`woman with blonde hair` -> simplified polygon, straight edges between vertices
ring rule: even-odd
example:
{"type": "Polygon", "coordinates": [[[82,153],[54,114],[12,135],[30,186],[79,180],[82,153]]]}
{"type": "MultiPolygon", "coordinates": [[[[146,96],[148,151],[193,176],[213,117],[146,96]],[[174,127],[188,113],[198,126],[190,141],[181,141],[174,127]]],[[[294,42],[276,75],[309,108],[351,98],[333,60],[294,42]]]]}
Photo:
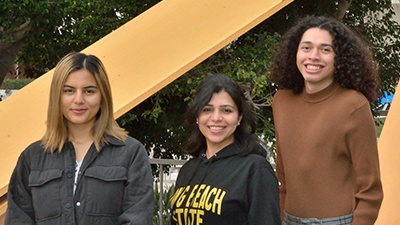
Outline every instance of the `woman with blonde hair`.
{"type": "Polygon", "coordinates": [[[70,53],[61,59],[55,69],[51,85],[47,121],[47,129],[42,139],[31,144],[22,152],[10,180],[8,194],[8,206],[5,224],[83,224],[109,225],[116,224],[152,224],[153,208],[153,180],[147,152],[142,144],[137,140],[129,136],[115,121],[113,117],[113,104],[110,85],[106,71],[102,63],[96,56],[79,53],[70,53]]]}

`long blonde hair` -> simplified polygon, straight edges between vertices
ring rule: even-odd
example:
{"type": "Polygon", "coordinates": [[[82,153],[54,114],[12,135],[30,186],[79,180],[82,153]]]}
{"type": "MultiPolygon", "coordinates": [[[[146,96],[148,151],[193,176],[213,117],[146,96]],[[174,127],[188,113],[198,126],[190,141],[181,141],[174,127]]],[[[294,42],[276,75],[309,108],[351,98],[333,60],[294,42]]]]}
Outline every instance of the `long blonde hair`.
{"type": "Polygon", "coordinates": [[[122,141],[125,141],[128,133],[115,122],[113,115],[113,105],[111,89],[107,73],[103,64],[100,59],[93,55],[88,55],[81,53],[70,53],[61,59],[56,66],[53,76],[50,91],[47,119],[47,128],[45,134],[42,139],[42,144],[46,151],[53,152],[57,151],[61,152],[68,139],[68,131],[67,122],[62,113],[60,102],[62,90],[67,78],[72,72],[83,69],[87,69],[91,73],[92,73],[99,87],[101,95],[101,107],[96,117],[96,121],[92,129],[92,134],[94,137],[94,143],[97,151],[99,151],[101,146],[108,143],[105,134],[112,136],[122,141]]]}

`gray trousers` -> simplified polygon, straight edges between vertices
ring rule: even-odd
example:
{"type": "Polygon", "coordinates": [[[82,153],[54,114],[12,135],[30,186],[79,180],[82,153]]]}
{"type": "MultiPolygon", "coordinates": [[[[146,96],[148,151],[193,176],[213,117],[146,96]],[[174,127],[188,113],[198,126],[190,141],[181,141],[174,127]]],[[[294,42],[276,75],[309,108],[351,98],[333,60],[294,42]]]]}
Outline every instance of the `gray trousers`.
{"type": "Polygon", "coordinates": [[[344,216],[329,218],[318,219],[316,218],[302,218],[293,216],[285,212],[284,211],[284,216],[285,216],[284,220],[281,225],[350,225],[352,224],[353,216],[354,215],[350,214],[344,216]]]}

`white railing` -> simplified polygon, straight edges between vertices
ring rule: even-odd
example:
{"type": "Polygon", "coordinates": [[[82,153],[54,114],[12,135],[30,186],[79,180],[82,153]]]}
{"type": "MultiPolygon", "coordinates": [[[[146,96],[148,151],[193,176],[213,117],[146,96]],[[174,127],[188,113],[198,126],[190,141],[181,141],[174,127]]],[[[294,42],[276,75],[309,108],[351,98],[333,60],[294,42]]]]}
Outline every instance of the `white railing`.
{"type": "Polygon", "coordinates": [[[159,173],[158,178],[159,176],[159,215],[160,225],[163,225],[163,202],[164,182],[164,166],[167,165],[180,166],[184,164],[187,160],[164,159],[158,159],[150,158],[150,163],[153,164],[158,165],[159,167],[159,173]]]}

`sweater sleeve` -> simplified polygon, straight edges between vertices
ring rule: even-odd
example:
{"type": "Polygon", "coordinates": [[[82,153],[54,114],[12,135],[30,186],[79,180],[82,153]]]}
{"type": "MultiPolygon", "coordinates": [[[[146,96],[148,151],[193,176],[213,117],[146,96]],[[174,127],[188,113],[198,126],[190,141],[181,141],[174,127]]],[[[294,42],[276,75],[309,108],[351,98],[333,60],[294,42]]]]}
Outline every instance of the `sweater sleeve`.
{"type": "MultiPolygon", "coordinates": [[[[276,150],[276,175],[279,182],[279,188],[280,210],[280,215],[282,222],[284,218],[285,203],[286,197],[286,187],[285,174],[283,164],[282,156],[280,150],[280,145],[278,129],[277,130],[275,126],[276,150]]],[[[280,115],[279,111],[281,110],[281,106],[280,102],[284,102],[285,101],[281,99],[283,95],[282,91],[278,91],[275,95],[272,104],[274,121],[274,125],[277,126],[277,121],[280,115]]]]}
{"type": "Polygon", "coordinates": [[[348,125],[349,131],[346,136],[346,142],[352,158],[352,161],[356,175],[356,183],[357,187],[355,197],[355,202],[353,225],[373,225],[377,218],[383,197],[383,192],[380,178],[380,174],[375,125],[368,102],[352,112],[348,125]]]}
{"type": "Polygon", "coordinates": [[[32,197],[28,186],[29,174],[29,167],[26,162],[24,152],[19,158],[16,166],[12,174],[9,184],[7,196],[8,200],[8,204],[5,221],[5,225],[31,225],[35,224],[35,219],[33,206],[32,201],[32,197]]]}

